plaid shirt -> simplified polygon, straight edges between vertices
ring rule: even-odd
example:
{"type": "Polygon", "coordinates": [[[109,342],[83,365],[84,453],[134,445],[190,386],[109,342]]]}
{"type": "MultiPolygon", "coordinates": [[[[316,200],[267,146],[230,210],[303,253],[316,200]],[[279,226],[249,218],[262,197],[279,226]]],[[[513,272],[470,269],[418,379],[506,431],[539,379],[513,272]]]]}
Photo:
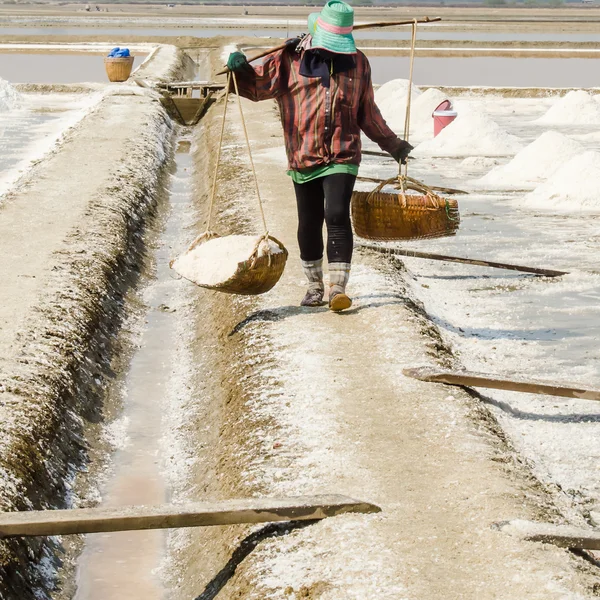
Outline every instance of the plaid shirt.
{"type": "Polygon", "coordinates": [[[278,102],[283,128],[289,168],[295,170],[310,168],[335,163],[360,165],[361,156],[361,130],[384,151],[391,152],[398,148],[401,141],[387,125],[375,103],[369,61],[360,50],[355,56],[356,67],[348,71],[334,74],[329,89],[323,86],[319,77],[305,77],[299,74],[302,53],[286,48],[268,56],[262,64],[249,70],[236,73],[240,95],[253,101],[274,99],[278,102]]]}

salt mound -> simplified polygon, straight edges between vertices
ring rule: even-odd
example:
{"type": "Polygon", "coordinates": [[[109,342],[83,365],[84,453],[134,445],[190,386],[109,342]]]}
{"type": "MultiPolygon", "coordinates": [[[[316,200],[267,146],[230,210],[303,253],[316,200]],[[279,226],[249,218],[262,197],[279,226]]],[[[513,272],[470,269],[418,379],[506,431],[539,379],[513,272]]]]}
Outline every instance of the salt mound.
{"type": "Polygon", "coordinates": [[[0,78],[0,112],[5,112],[19,106],[21,98],[21,96],[9,82],[0,78]]]}
{"type": "Polygon", "coordinates": [[[574,125],[600,124],[600,105],[591,94],[582,90],[571,91],[563,97],[558,100],[544,115],[534,122],[538,123],[570,124],[574,125]]]}
{"type": "MultiPolygon", "coordinates": [[[[401,79],[386,83],[375,94],[376,101],[387,123],[393,131],[400,135],[404,135],[406,109],[408,89],[408,80],[401,79]]],[[[411,104],[411,112],[410,133],[419,136],[433,135],[433,122],[432,113],[439,104],[449,97],[436,88],[429,88],[423,93],[414,86],[411,104]]]]}
{"type": "MultiPolygon", "coordinates": [[[[398,118],[398,112],[402,113],[402,130],[404,126],[404,116],[406,100],[408,93],[409,80],[405,79],[396,79],[385,83],[375,91],[375,101],[386,121],[390,121],[398,118]]],[[[413,100],[419,96],[421,92],[414,84],[412,87],[412,96],[413,100]]]]}
{"type": "Polygon", "coordinates": [[[418,134],[428,134],[431,138],[433,135],[433,120],[432,113],[443,101],[448,99],[448,96],[436,88],[429,88],[418,97],[411,105],[411,130],[418,134]]]}
{"type": "MultiPolygon", "coordinates": [[[[241,235],[232,235],[212,239],[184,253],[173,262],[172,268],[183,277],[199,285],[210,286],[216,286],[230,279],[236,272],[240,263],[249,260],[261,236],[241,235]]],[[[272,254],[282,253],[282,249],[273,241],[269,239],[269,246],[272,254]]],[[[267,245],[264,240],[259,247],[259,256],[264,256],[267,252],[267,245]]]]}
{"type": "Polygon", "coordinates": [[[487,114],[468,109],[460,112],[455,120],[440,132],[439,136],[419,144],[413,152],[413,156],[455,157],[478,156],[507,156],[516,153],[521,147],[521,143],[518,138],[506,132],[497,125],[487,114]]]}
{"type": "Polygon", "coordinates": [[[595,212],[600,209],[600,153],[593,151],[587,151],[572,158],[557,170],[555,174],[524,197],[524,203],[529,207],[549,209],[557,209],[561,211],[580,210],[595,212]]]}
{"type": "Polygon", "coordinates": [[[496,187],[503,189],[531,189],[549,177],[567,161],[584,151],[584,147],[578,142],[560,133],[553,131],[547,131],[533,142],[524,148],[507,164],[497,167],[475,182],[477,186],[496,187]]]}

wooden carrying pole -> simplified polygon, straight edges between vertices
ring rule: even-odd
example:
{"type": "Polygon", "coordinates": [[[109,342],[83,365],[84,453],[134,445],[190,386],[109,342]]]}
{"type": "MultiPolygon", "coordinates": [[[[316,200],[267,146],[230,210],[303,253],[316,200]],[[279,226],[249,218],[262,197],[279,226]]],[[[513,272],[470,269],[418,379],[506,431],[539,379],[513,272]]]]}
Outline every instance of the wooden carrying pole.
{"type": "Polygon", "coordinates": [[[459,257],[428,253],[396,248],[391,248],[379,246],[371,244],[360,243],[356,245],[359,248],[363,248],[386,254],[451,262],[516,271],[549,277],[556,277],[568,274],[568,272],[517,265],[477,259],[459,257]]]}
{"type": "Polygon", "coordinates": [[[423,381],[442,383],[460,386],[489,388],[537,394],[557,396],[587,400],[600,401],[600,390],[584,388],[579,386],[542,381],[511,379],[502,378],[492,375],[478,373],[446,371],[425,367],[404,369],[403,372],[406,376],[423,381]]]}
{"type": "Polygon", "coordinates": [[[338,495],[296,497],[281,499],[237,499],[180,505],[134,506],[107,508],[31,511],[0,513],[0,538],[20,536],[47,536],[154,529],[207,526],[284,521],[321,519],[345,513],[371,513],[380,512],[380,508],[373,504],[338,495]]]}
{"type": "Polygon", "coordinates": [[[567,525],[558,525],[542,523],[538,523],[522,520],[513,520],[495,524],[495,528],[512,536],[518,537],[527,541],[547,543],[563,548],[579,549],[586,550],[600,550],[600,531],[596,531],[567,525]]]}
{"type": "MultiPolygon", "coordinates": [[[[409,21],[387,22],[381,22],[355,25],[352,30],[358,30],[372,28],[379,28],[397,26],[411,25],[415,23],[415,19],[409,21]]],[[[288,45],[285,43],[280,45],[270,48],[248,59],[249,63],[264,57],[270,54],[283,49],[288,45]]],[[[442,21],[441,17],[436,17],[432,18],[428,17],[424,17],[421,19],[417,19],[416,23],[428,23],[442,21]]],[[[224,75],[230,71],[227,67],[225,69],[216,73],[216,76],[224,75]]]]}

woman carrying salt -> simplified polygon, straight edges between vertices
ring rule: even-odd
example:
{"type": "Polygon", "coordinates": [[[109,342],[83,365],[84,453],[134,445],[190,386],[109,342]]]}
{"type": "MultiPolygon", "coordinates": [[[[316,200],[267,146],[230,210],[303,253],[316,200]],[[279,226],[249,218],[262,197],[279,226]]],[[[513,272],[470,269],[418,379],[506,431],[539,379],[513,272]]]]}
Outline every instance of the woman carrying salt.
{"type": "Polygon", "coordinates": [[[301,306],[320,306],[323,302],[324,294],[323,269],[323,222],[327,228],[327,254],[329,266],[329,308],[336,312],[350,307],[352,302],[346,293],[352,259],[353,239],[350,217],[350,202],[361,158],[361,131],[399,162],[404,162],[413,146],[397,137],[387,125],[375,103],[369,62],[364,54],[356,49],[352,33],[354,10],[342,0],[330,0],[320,12],[309,15],[309,35],[290,40],[285,48],[269,55],[261,65],[252,68],[241,51],[229,55],[227,67],[236,73],[240,95],[253,101],[276,99],[280,108],[290,175],[294,184],[298,213],[298,240],[303,268],[309,283],[301,306]]]}

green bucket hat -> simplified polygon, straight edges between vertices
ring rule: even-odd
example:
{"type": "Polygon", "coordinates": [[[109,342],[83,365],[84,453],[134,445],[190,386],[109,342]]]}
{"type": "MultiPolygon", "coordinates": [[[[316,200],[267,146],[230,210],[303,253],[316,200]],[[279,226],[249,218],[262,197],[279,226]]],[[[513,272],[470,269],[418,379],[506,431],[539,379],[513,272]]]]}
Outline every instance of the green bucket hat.
{"type": "Polygon", "coordinates": [[[316,12],[314,13],[309,14],[308,19],[308,32],[311,36],[315,34],[317,21],[320,15],[320,13],[316,12]]]}
{"type": "Polygon", "coordinates": [[[330,0],[324,7],[321,12],[317,17],[313,34],[310,27],[312,14],[309,17],[309,33],[312,33],[312,48],[322,48],[334,53],[345,54],[354,54],[357,52],[352,32],[354,17],[354,12],[352,7],[341,0],[330,0]]]}

